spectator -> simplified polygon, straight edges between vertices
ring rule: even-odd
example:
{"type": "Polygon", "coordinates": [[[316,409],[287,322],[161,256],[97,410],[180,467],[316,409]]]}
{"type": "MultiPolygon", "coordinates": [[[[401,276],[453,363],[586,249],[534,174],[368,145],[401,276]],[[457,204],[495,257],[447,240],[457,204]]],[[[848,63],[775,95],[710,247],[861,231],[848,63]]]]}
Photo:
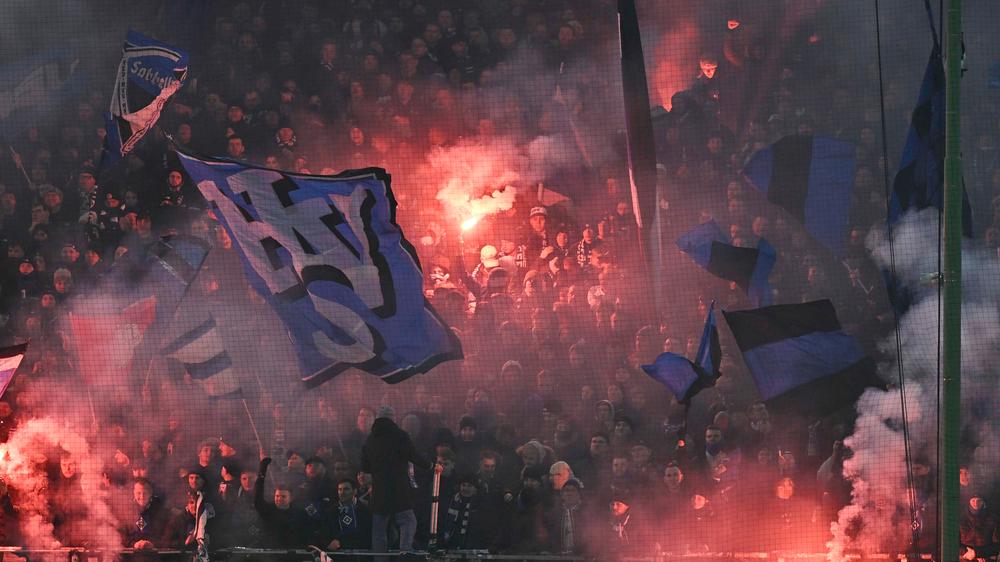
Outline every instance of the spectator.
{"type": "MultiPolygon", "coordinates": [[[[398,525],[400,534],[399,548],[401,552],[413,551],[413,541],[416,528],[416,518],[413,511],[413,500],[408,467],[409,463],[429,471],[431,465],[418,454],[409,436],[393,422],[394,412],[391,408],[383,407],[376,418],[362,449],[362,472],[371,475],[373,494],[370,506],[373,513],[372,547],[377,552],[386,552],[388,545],[387,528],[390,518],[398,525]]],[[[434,468],[439,474],[444,468],[437,464],[434,468]]]]}

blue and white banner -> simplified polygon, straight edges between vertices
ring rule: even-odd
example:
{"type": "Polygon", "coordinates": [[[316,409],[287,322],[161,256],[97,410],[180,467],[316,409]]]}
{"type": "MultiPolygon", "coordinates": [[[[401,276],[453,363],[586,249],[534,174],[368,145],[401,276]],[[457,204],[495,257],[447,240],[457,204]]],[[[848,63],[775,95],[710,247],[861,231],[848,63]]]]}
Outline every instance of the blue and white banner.
{"type": "Polygon", "coordinates": [[[423,297],[421,269],[414,250],[395,222],[396,205],[385,170],[374,168],[346,172],[333,176],[298,175],[219,159],[207,159],[180,152],[179,158],[238,248],[251,284],[270,302],[283,321],[299,358],[303,381],[316,385],[353,366],[395,384],[442,362],[462,357],[460,342],[423,297]]]}
{"type": "Polygon", "coordinates": [[[150,129],[155,125],[166,102],[179,90],[187,76],[188,55],[183,51],[130,30],[123,47],[123,56],[119,66],[109,112],[105,116],[107,124],[106,150],[107,156],[106,165],[112,164],[128,154],[150,129]]]}
{"type": "Polygon", "coordinates": [[[226,349],[213,317],[209,316],[205,321],[168,344],[162,351],[164,356],[180,362],[189,376],[201,386],[202,390],[210,397],[231,396],[241,391],[240,379],[234,369],[230,355],[226,349]]]}

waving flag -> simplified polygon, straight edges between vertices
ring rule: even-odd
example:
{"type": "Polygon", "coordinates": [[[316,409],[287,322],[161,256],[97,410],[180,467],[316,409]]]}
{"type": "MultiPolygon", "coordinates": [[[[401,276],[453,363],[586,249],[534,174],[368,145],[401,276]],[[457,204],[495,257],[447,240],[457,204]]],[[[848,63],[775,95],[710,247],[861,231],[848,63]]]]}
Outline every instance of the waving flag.
{"type": "Polygon", "coordinates": [[[194,328],[180,336],[165,347],[162,351],[166,357],[180,362],[184,367],[186,373],[199,384],[208,396],[215,397],[234,395],[241,390],[240,380],[233,368],[233,363],[218,331],[214,318],[210,316],[194,328]]]}
{"type": "Polygon", "coordinates": [[[851,143],[817,135],[790,135],[753,154],[741,173],[765,196],[769,202],[783,208],[796,218],[814,238],[826,246],[837,256],[843,255],[848,234],[855,169],[855,147],[851,143]]]}
{"type": "Polygon", "coordinates": [[[78,362],[77,367],[83,378],[89,383],[104,382],[109,383],[119,383],[127,378],[130,372],[134,355],[150,325],[155,321],[157,302],[155,297],[148,297],[129,306],[119,312],[88,314],[69,313],[69,323],[72,336],[71,341],[78,362]]]}
{"type": "Polygon", "coordinates": [[[421,269],[412,246],[406,241],[395,220],[395,203],[385,170],[372,168],[329,176],[296,175],[219,159],[205,159],[179,151],[180,160],[228,232],[240,254],[250,282],[275,308],[295,347],[304,382],[318,384],[353,366],[392,384],[428,370],[444,360],[462,357],[460,345],[454,334],[423,298],[421,269]]]}
{"type": "Polygon", "coordinates": [[[873,361],[867,357],[856,340],[842,331],[835,309],[828,299],[803,304],[779,305],[750,310],[723,312],[763,400],[778,409],[792,410],[823,415],[853,403],[868,386],[886,388],[877,375],[873,361]]]}
{"type": "MultiPolygon", "coordinates": [[[[944,179],[943,181],[945,133],[945,89],[944,70],[939,47],[935,47],[928,62],[902,155],[899,169],[894,180],[889,209],[889,222],[894,225],[908,210],[919,210],[929,207],[943,208],[944,179]]],[[[971,209],[967,193],[963,188],[963,232],[967,237],[972,235],[971,209]]]]}
{"type": "Polygon", "coordinates": [[[4,395],[6,390],[12,381],[15,373],[24,357],[27,347],[27,342],[16,345],[0,348],[0,399],[4,395]]]}
{"type": "Polygon", "coordinates": [[[690,400],[702,389],[713,386],[720,375],[719,368],[721,357],[721,349],[714,314],[714,300],[710,305],[698,350],[694,362],[677,354],[666,352],[659,355],[652,365],[642,365],[643,371],[669,389],[680,404],[690,404],[690,400]]]}
{"type": "MultiPolygon", "coordinates": [[[[906,212],[932,207],[943,210],[944,177],[945,113],[945,85],[943,64],[939,47],[934,47],[926,68],[897,173],[894,179],[889,206],[889,225],[895,225],[906,212]]],[[[907,311],[914,295],[888,268],[882,271],[885,280],[889,299],[899,315],[907,311]]],[[[963,188],[963,202],[962,217],[963,235],[972,237],[972,212],[967,193],[963,188]]]]}
{"type": "Polygon", "coordinates": [[[107,134],[105,138],[105,165],[111,165],[129,153],[150,129],[155,125],[166,102],[179,90],[187,76],[188,55],[183,51],[130,30],[123,46],[123,56],[119,66],[109,112],[105,116],[107,134]]]}
{"type": "Polygon", "coordinates": [[[696,227],[678,239],[676,243],[681,250],[687,254],[701,267],[716,276],[734,282],[744,290],[754,306],[765,306],[771,304],[772,294],[768,279],[776,261],[776,250],[763,238],[758,243],[757,248],[744,248],[731,245],[728,236],[723,233],[713,219],[696,227]]]}

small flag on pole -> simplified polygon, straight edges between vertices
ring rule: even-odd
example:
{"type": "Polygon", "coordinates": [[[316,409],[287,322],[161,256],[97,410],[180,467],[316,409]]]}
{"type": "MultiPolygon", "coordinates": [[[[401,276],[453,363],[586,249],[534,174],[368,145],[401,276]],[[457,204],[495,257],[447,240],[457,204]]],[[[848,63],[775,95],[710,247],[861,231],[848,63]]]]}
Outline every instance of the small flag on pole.
{"type": "Polygon", "coordinates": [[[651,377],[667,387],[681,404],[689,404],[691,399],[704,388],[713,386],[720,375],[719,366],[721,359],[721,349],[714,314],[714,300],[710,305],[698,350],[694,362],[675,353],[666,352],[659,355],[652,365],[645,365],[641,368],[651,377]]]}

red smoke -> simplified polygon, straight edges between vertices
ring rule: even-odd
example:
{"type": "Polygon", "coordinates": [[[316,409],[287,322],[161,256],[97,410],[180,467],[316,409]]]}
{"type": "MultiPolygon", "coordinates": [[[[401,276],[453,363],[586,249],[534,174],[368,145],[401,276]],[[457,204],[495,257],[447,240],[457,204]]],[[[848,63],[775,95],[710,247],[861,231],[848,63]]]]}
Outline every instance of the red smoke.
{"type": "Polygon", "coordinates": [[[691,14],[682,14],[675,18],[657,18],[667,21],[658,21],[656,30],[658,34],[651,38],[654,46],[651,54],[647,56],[647,66],[650,100],[653,105],[661,105],[669,111],[671,107],[671,96],[688,88],[697,74],[700,39],[699,30],[691,14]]]}

